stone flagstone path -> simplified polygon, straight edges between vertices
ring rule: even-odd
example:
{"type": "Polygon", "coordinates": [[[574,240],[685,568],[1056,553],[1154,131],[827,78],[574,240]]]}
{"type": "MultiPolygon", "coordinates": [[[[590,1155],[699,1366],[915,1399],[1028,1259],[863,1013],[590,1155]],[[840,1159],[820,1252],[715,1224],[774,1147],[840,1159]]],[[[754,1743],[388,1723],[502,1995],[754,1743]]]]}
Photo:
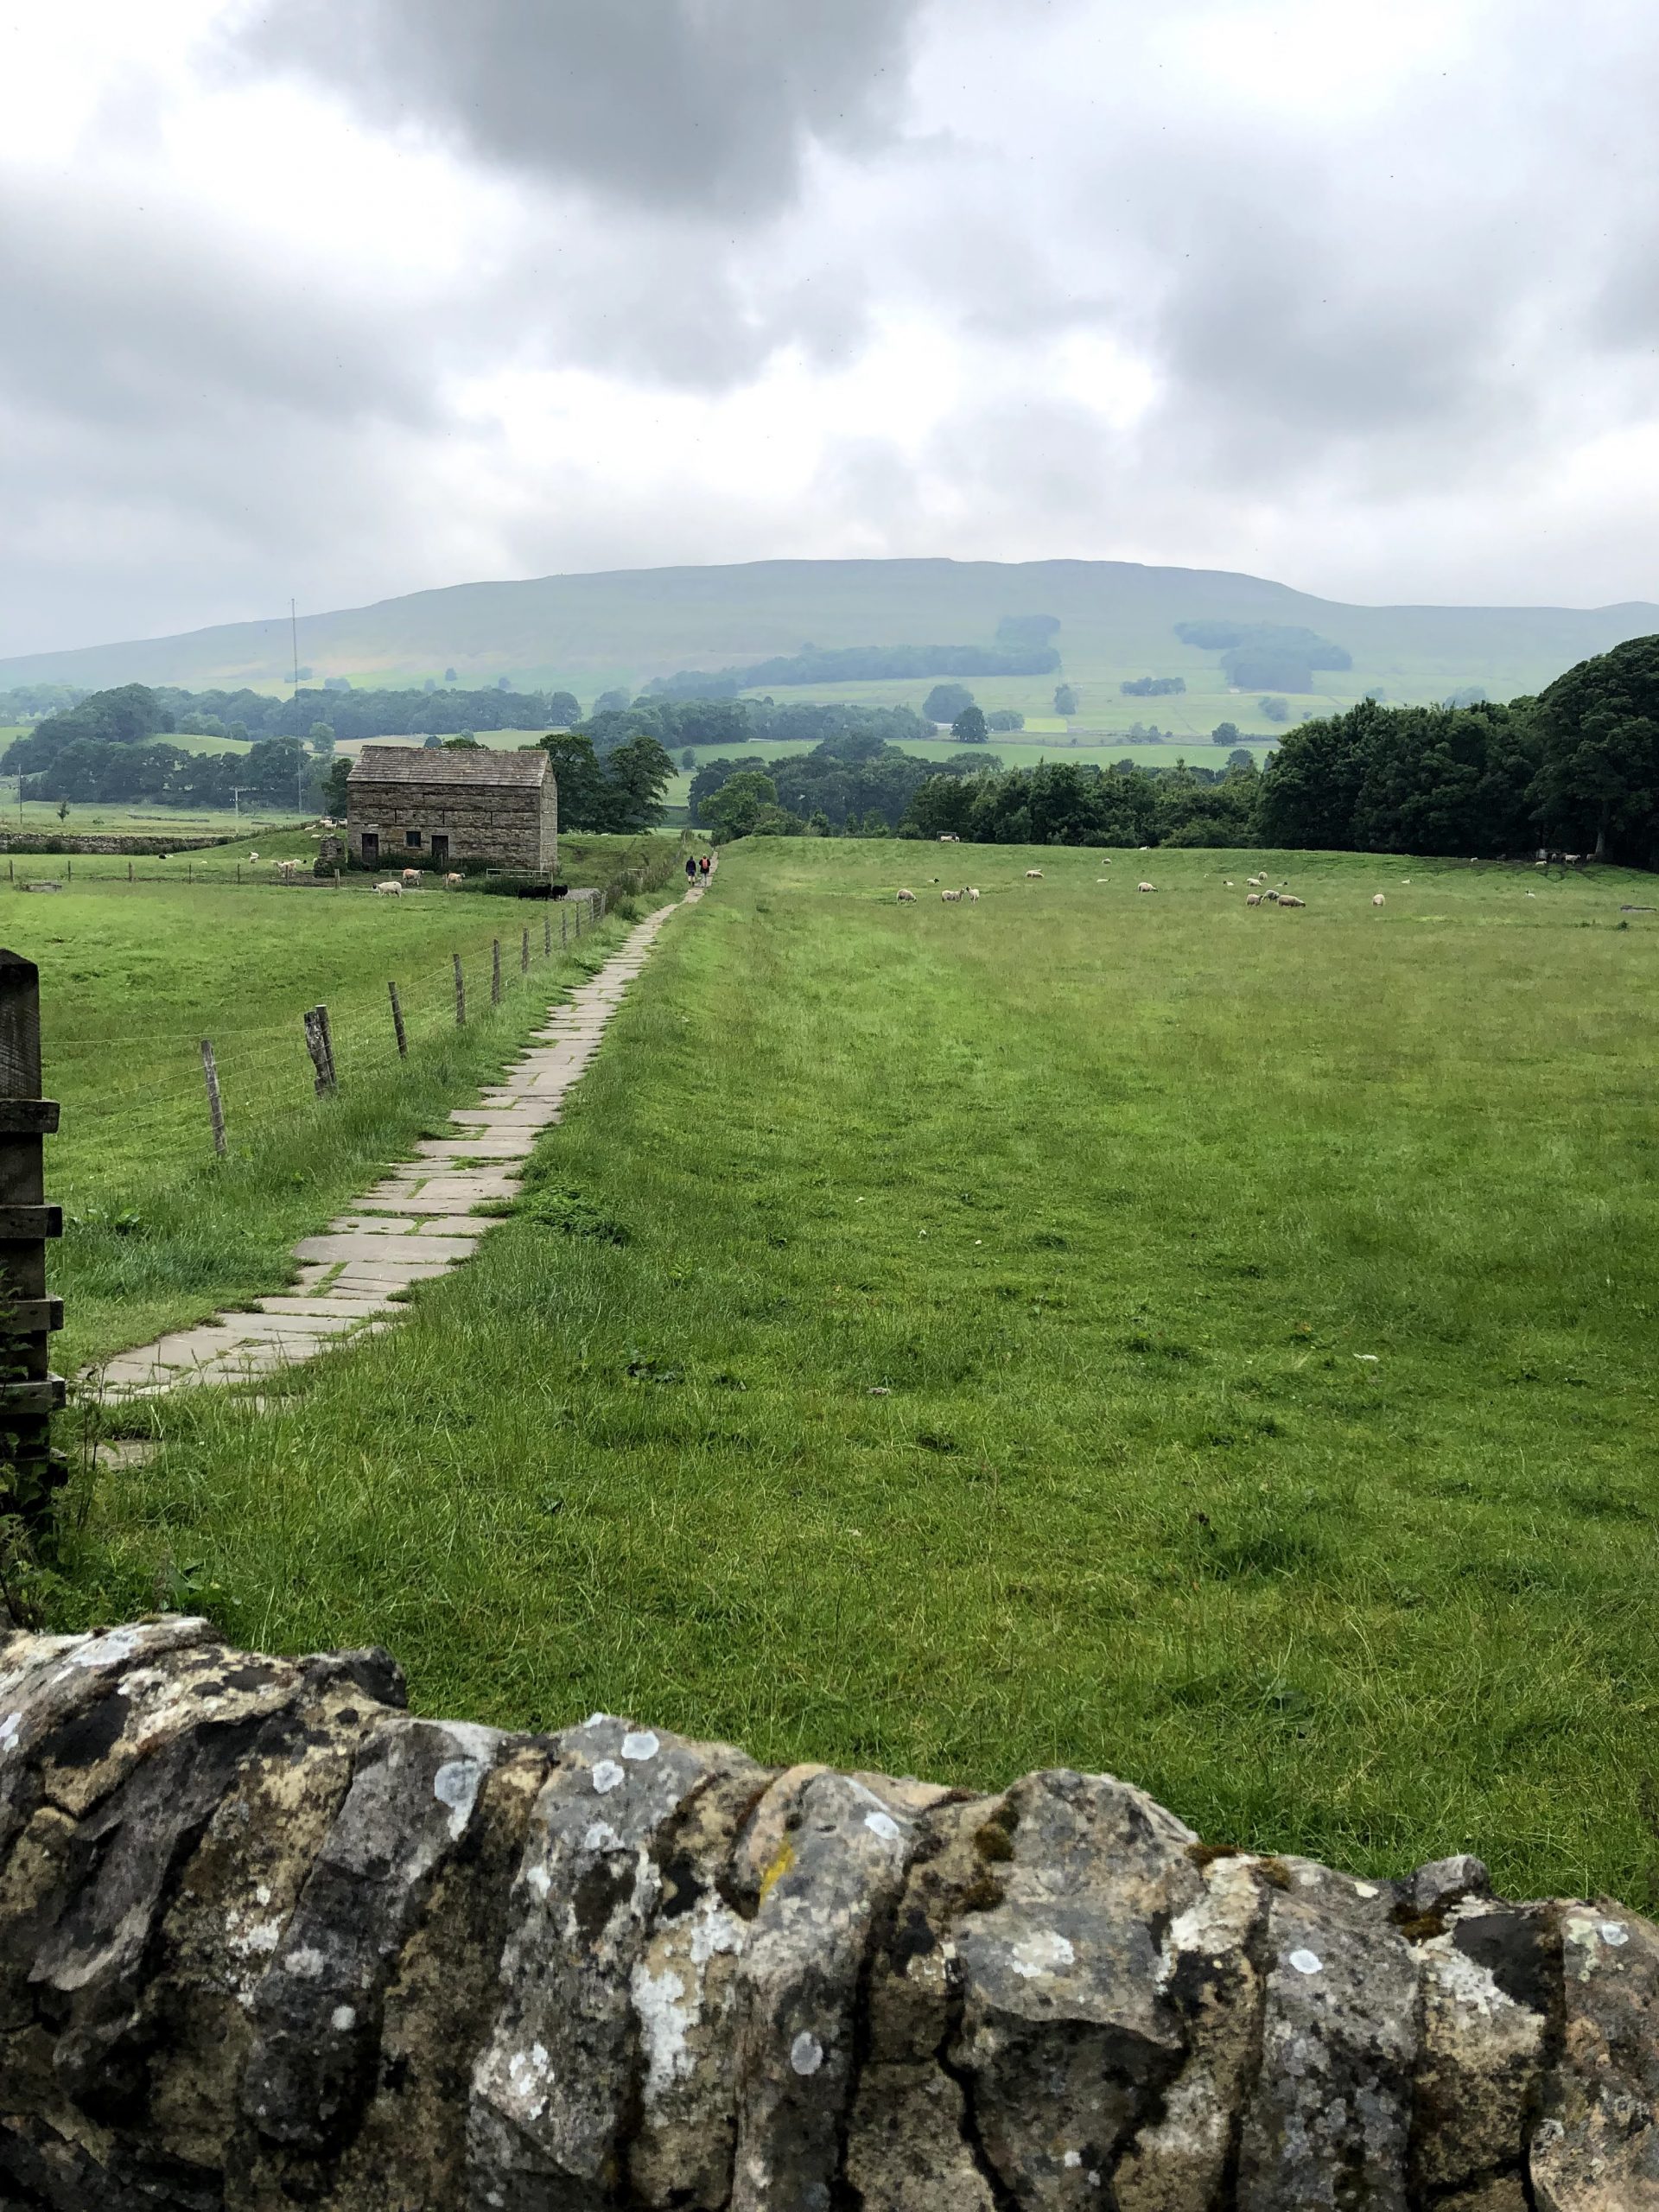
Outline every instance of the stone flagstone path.
{"type": "MultiPolygon", "coordinates": [[[[251,1312],[222,1313],[207,1323],[114,1357],[82,1376],[83,1385],[108,1402],[152,1396],[189,1385],[239,1385],[388,1325],[399,1309],[394,1296],[421,1279],[439,1275],[468,1257],[495,1222],[472,1211],[481,1203],[512,1198],[523,1186],[517,1171],[543,1128],[558,1121],[563,1096],[586,1069],[609,1020],[675,906],[668,905],[639,925],[605,965],[549,1014],[547,1025],[500,1084],[483,1090],[480,1105],[453,1110],[454,1137],[416,1143],[417,1160],[395,1166],[321,1233],[294,1247],[301,1268],[294,1291],[264,1298],[251,1312]]],[[[702,894],[695,886],[680,903],[694,903],[702,894]]]]}

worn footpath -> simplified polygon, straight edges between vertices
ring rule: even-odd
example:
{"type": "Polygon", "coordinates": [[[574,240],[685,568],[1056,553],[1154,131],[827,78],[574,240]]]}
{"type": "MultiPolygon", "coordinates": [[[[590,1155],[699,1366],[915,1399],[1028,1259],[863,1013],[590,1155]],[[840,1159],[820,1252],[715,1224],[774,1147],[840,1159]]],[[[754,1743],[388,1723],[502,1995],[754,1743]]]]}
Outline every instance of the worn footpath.
{"type": "Polygon", "coordinates": [[[454,1136],[416,1143],[416,1160],[398,1165],[319,1234],[294,1247],[299,1269],[294,1289],[112,1357],[82,1377],[83,1387],[109,1402],[156,1395],[186,1386],[245,1384],[283,1365],[310,1359],[329,1346],[386,1326],[411,1284],[442,1274],[467,1258],[495,1223],[475,1209],[515,1197],[522,1187],[518,1169],[543,1129],[558,1120],[565,1091],[582,1076],[632,978],[639,973],[673,906],[667,906],[640,924],[602,969],[550,1014],[546,1026],[499,1084],[483,1090],[480,1105],[453,1110],[454,1136]]]}

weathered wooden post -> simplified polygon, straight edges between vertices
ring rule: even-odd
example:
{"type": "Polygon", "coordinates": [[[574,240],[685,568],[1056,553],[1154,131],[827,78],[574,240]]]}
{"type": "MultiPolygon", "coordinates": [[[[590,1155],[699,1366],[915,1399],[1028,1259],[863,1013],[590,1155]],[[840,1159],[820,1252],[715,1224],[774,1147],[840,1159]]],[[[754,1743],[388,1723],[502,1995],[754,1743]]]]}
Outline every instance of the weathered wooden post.
{"type": "Polygon", "coordinates": [[[134,880],[134,862],[129,859],[127,873],[127,879],[130,884],[134,880]]]}
{"type": "Polygon", "coordinates": [[[47,1295],[45,1240],[62,1235],[61,1209],[44,1202],[43,1137],[58,1129],[59,1105],[41,1098],[38,968],[13,951],[0,950],[0,1332],[5,1341],[0,1395],[0,1456],[10,1467],[9,1490],[18,1510],[37,1514],[67,1468],[51,1453],[50,1414],[64,1403],[65,1384],[49,1371],[48,1335],[62,1325],[62,1301],[47,1295]]]}
{"type": "Polygon", "coordinates": [[[466,1007],[464,981],[460,954],[453,954],[454,979],[455,1002],[455,1016],[457,1027],[464,1027],[466,1023],[466,1007]]]}
{"type": "Polygon", "coordinates": [[[548,905],[543,911],[543,958],[551,957],[551,907],[548,905]]]}
{"type": "Polygon", "coordinates": [[[405,1030],[396,982],[389,982],[388,988],[398,1053],[401,1058],[406,1058],[408,1051],[405,1030]]]}
{"type": "Polygon", "coordinates": [[[561,951],[564,950],[568,944],[568,930],[569,911],[568,905],[562,904],[560,908],[561,917],[561,951]]]}
{"type": "Polygon", "coordinates": [[[522,930],[520,962],[521,976],[527,974],[530,965],[530,933],[527,925],[522,930]]]}
{"type": "Polygon", "coordinates": [[[500,944],[498,937],[493,939],[492,952],[492,977],[491,1001],[493,1007],[499,1004],[502,993],[502,980],[500,944]]]}
{"type": "Polygon", "coordinates": [[[210,1040],[205,1039],[200,1043],[214,1148],[217,1156],[225,1157],[227,1149],[222,1103],[213,1050],[210,1040]]]}
{"type": "Polygon", "coordinates": [[[334,1068],[326,1008],[321,1006],[305,1011],[303,1025],[307,1046],[315,1070],[315,1092],[319,1096],[334,1093],[337,1088],[334,1068]]]}

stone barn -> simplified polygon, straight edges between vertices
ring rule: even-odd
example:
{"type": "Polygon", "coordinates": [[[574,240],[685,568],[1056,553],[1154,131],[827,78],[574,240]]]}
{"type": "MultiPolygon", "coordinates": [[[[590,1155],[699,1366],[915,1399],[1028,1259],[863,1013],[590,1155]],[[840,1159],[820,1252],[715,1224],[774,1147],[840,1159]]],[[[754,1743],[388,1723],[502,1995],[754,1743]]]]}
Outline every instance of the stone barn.
{"type": "Polygon", "coordinates": [[[389,868],[425,864],[442,867],[478,860],[505,869],[550,874],[557,867],[557,782],[543,751],[449,750],[371,745],[364,747],[347,779],[347,837],[351,857],[366,866],[389,868]]]}

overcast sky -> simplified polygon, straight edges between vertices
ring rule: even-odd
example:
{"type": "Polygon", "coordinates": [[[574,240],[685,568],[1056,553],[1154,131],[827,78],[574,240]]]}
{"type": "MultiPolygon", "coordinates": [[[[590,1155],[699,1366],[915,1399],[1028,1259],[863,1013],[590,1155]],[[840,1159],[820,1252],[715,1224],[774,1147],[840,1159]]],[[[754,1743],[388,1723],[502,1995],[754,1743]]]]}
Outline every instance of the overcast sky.
{"type": "Polygon", "coordinates": [[[0,652],[25,652],[367,600],[480,577],[785,556],[1094,556],[1243,569],[1339,598],[1589,603],[1659,596],[1659,170],[1651,151],[1659,78],[1659,8],[1630,0],[13,0],[0,14],[0,652]]]}

